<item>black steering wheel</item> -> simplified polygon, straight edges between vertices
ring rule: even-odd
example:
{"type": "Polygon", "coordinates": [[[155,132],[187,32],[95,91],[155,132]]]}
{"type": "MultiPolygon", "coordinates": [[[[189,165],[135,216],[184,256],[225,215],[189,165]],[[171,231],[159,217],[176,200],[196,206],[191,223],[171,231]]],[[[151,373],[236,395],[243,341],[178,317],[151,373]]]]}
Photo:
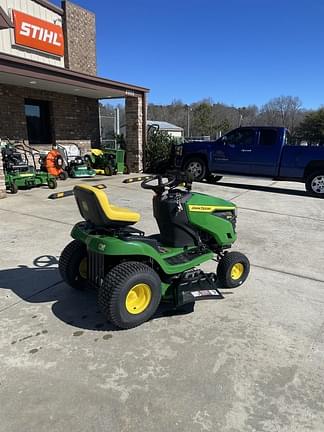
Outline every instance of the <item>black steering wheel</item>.
{"type": "Polygon", "coordinates": [[[162,193],[165,189],[167,187],[171,188],[177,186],[178,182],[176,177],[174,176],[168,177],[164,177],[161,175],[156,175],[146,179],[141,182],[141,186],[143,189],[147,189],[152,190],[157,193],[162,193]],[[158,184],[156,184],[152,185],[151,182],[156,181],[156,179],[158,184]],[[168,180],[164,182],[163,179],[167,179],[168,180]]]}

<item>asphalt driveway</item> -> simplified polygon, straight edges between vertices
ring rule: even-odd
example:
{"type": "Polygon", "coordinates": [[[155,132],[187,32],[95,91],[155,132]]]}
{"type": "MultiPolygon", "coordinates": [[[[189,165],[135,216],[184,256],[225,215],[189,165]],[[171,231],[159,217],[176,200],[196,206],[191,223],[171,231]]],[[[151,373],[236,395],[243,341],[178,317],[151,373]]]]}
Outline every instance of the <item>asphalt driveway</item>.
{"type": "MultiPolygon", "coordinates": [[[[250,277],[242,287],[227,291],[223,300],[197,302],[194,313],[171,316],[161,312],[152,320],[133,330],[116,331],[106,322],[98,309],[94,292],[74,292],[62,282],[57,269],[57,261],[61,251],[70,240],[69,233],[74,223],[80,219],[73,197],[52,201],[46,199],[50,192],[46,188],[23,191],[0,202],[0,410],[1,432],[72,432],[181,431],[246,432],[259,431],[324,432],[324,201],[306,196],[303,185],[244,178],[225,177],[219,185],[196,184],[194,189],[232,200],[239,206],[238,240],[234,248],[247,254],[252,264],[250,277]]],[[[89,183],[105,183],[111,202],[138,210],[143,214],[138,227],[151,234],[157,230],[151,208],[152,192],[140,189],[139,183],[122,184],[123,175],[110,178],[103,177],[89,183]]],[[[76,181],[59,182],[59,190],[69,189],[76,181]]],[[[214,270],[210,263],[206,268],[214,270]]]]}

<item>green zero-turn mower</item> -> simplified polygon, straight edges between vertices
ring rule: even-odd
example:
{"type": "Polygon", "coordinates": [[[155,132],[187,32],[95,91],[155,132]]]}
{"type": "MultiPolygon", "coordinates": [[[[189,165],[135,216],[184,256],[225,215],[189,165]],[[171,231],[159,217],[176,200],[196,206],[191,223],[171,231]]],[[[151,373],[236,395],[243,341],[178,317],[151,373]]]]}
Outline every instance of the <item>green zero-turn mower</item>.
{"type": "Polygon", "coordinates": [[[54,189],[58,186],[55,178],[49,174],[40,171],[36,169],[35,157],[32,149],[25,144],[14,144],[9,141],[5,141],[5,143],[1,145],[1,151],[5,176],[5,181],[6,189],[10,191],[13,194],[17,193],[19,188],[27,189],[39,186],[46,185],[51,189],[54,189]],[[29,155],[34,165],[30,165],[30,160],[28,160],[28,155],[29,155]]]}
{"type": "Polygon", "coordinates": [[[89,286],[98,290],[99,305],[106,318],[116,326],[123,329],[135,327],[150,319],[156,311],[161,301],[168,302],[175,308],[203,299],[222,298],[218,288],[233,288],[242,284],[248,276],[250,267],[249,261],[243,253],[227,251],[236,240],[237,236],[235,231],[237,210],[234,204],[225,200],[204,194],[191,192],[191,183],[178,177],[168,177],[154,176],[145,179],[140,185],[145,189],[150,189],[154,192],[153,203],[153,211],[160,230],[160,234],[147,236],[132,226],[141,219],[139,214],[131,210],[111,205],[105,192],[88,185],[79,185],[74,187],[74,195],[83,220],[75,225],[71,234],[74,240],[65,247],[59,261],[59,270],[65,282],[73,288],[82,289],[89,286]],[[214,259],[218,260],[217,273],[206,273],[197,267],[201,264],[214,259]]]}

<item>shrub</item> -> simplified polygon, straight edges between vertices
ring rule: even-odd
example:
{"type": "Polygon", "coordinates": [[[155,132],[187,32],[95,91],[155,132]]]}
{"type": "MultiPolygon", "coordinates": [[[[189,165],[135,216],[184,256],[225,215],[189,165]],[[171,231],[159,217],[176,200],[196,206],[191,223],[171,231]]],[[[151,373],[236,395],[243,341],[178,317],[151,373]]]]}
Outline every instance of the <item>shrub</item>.
{"type": "Polygon", "coordinates": [[[145,172],[152,173],[164,173],[169,166],[171,162],[171,153],[173,145],[177,143],[177,139],[169,135],[157,130],[153,130],[155,131],[148,133],[147,142],[144,152],[144,168],[145,172]]]}

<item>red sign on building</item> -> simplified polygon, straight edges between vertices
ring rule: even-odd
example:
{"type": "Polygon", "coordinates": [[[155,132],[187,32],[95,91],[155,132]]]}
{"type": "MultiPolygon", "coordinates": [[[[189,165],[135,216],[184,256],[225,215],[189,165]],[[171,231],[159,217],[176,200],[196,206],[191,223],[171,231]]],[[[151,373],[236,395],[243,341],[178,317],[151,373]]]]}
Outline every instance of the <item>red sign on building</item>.
{"type": "Polygon", "coordinates": [[[26,14],[19,11],[13,10],[15,42],[16,44],[49,53],[60,57],[64,56],[64,39],[62,27],[26,14]]]}

